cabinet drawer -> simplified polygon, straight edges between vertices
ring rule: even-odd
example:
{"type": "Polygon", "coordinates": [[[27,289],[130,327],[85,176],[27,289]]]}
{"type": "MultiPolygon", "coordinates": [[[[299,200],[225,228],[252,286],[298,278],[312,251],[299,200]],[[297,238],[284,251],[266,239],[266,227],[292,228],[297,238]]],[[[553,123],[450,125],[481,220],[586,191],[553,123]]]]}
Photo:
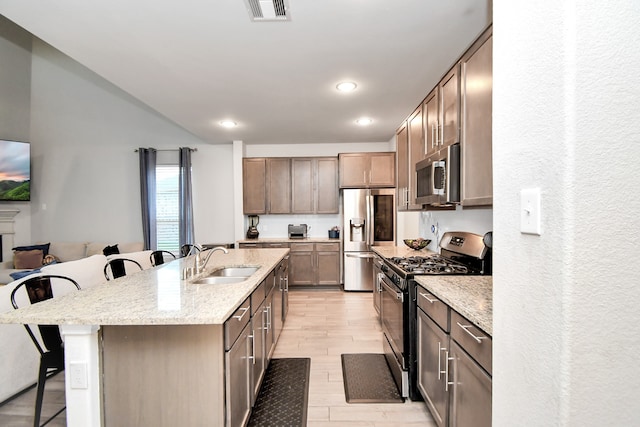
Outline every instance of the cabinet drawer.
{"type": "Polygon", "coordinates": [[[231,316],[224,324],[224,330],[225,350],[229,350],[232,346],[245,326],[249,323],[250,317],[250,298],[247,298],[242,304],[231,316]]]}
{"type": "Polygon", "coordinates": [[[316,249],[317,251],[330,252],[339,252],[340,250],[340,244],[338,243],[316,243],[316,249]]]}
{"type": "Polygon", "coordinates": [[[491,337],[462,316],[453,310],[451,312],[451,337],[473,358],[490,374],[492,373],[492,341],[491,337]]]}
{"type": "Polygon", "coordinates": [[[272,242],[268,243],[263,243],[263,247],[266,248],[288,248],[289,246],[289,244],[287,243],[272,242]]]}
{"type": "Polygon", "coordinates": [[[262,244],[258,243],[239,243],[239,247],[240,249],[247,248],[260,248],[262,244]]]}
{"type": "Polygon", "coordinates": [[[290,251],[294,252],[313,252],[314,250],[314,243],[291,243],[290,251]]]}
{"type": "Polygon", "coordinates": [[[438,298],[418,284],[416,297],[417,301],[417,305],[426,313],[446,332],[450,332],[449,315],[449,307],[438,298]]]}

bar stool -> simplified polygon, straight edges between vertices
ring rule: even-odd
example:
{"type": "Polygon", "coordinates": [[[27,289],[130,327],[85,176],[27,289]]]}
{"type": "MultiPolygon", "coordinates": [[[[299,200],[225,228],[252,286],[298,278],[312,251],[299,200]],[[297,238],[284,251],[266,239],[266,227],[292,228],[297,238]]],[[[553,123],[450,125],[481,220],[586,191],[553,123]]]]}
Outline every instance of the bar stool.
{"type": "Polygon", "coordinates": [[[165,258],[167,258],[171,257],[172,261],[176,259],[176,256],[171,252],[163,250],[156,250],[150,254],[150,260],[153,267],[160,265],[165,263],[165,258]]]}
{"type": "Polygon", "coordinates": [[[104,275],[107,280],[115,279],[126,275],[126,264],[128,263],[136,266],[141,272],[143,269],[139,262],[132,259],[126,258],[114,258],[109,260],[108,260],[104,267],[104,275]],[[109,270],[111,271],[111,275],[109,275],[109,270]]]}

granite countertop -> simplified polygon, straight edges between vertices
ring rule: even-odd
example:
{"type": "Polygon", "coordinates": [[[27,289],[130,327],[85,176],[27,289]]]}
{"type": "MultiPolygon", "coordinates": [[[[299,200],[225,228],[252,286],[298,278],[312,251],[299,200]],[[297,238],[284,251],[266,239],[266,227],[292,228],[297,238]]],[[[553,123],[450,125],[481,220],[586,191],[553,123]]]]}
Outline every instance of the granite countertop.
{"type": "MultiPolygon", "coordinates": [[[[439,275],[425,275],[423,276],[415,276],[415,280],[422,286],[486,333],[492,336],[492,276],[439,275]]],[[[418,256],[428,256],[434,254],[431,250],[424,249],[416,251],[405,246],[375,246],[371,249],[383,258],[418,256]]]]}
{"type": "Polygon", "coordinates": [[[182,269],[193,265],[193,256],[183,258],[127,276],[17,310],[0,314],[0,323],[65,324],[96,325],[212,324],[222,324],[260,284],[268,274],[290,251],[285,248],[268,249],[248,249],[238,250],[230,249],[228,255],[218,251],[212,255],[204,272],[192,279],[180,280],[182,269]],[[230,266],[261,266],[247,281],[230,284],[196,284],[192,282],[218,268],[230,266]]]}
{"type": "Polygon", "coordinates": [[[431,276],[416,276],[415,280],[422,286],[449,306],[486,333],[492,335],[492,276],[461,276],[433,275],[431,276]]]}
{"type": "Polygon", "coordinates": [[[306,243],[325,242],[340,243],[342,239],[338,238],[318,237],[296,238],[287,238],[263,237],[265,238],[251,239],[239,240],[238,243],[306,243]]]}

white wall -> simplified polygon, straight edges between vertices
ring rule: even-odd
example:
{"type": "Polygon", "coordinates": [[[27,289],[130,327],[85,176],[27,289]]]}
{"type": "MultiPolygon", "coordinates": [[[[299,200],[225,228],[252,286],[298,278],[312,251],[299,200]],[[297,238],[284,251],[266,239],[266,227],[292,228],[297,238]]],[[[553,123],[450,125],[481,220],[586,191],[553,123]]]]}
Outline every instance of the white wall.
{"type": "Polygon", "coordinates": [[[127,242],[142,240],[138,155],[133,150],[139,146],[172,149],[187,146],[199,149],[192,154],[194,183],[194,213],[197,242],[232,241],[233,211],[226,208],[225,200],[232,200],[232,189],[227,183],[231,170],[231,146],[209,146],[76,62],[39,40],[35,40],[33,49],[31,130],[33,158],[33,198],[31,204],[32,240],[127,242]]]}
{"type": "Polygon", "coordinates": [[[636,120],[640,106],[640,49],[640,11],[636,2],[624,1],[609,5],[596,1],[499,1],[494,2],[494,107],[493,128],[494,184],[494,290],[493,425],[498,426],[630,426],[639,424],[640,370],[637,361],[640,350],[640,309],[640,272],[634,265],[639,254],[640,206],[637,164],[640,159],[640,121],[636,120]],[[542,236],[520,234],[520,190],[536,187],[542,190],[542,236]]]}
{"type": "Polygon", "coordinates": [[[439,252],[439,243],[443,234],[448,231],[463,231],[483,235],[487,232],[493,230],[493,212],[492,208],[470,208],[464,209],[460,206],[456,206],[456,210],[430,211],[426,211],[420,212],[419,219],[419,237],[431,240],[431,242],[428,246],[429,249],[439,252]]]}
{"type": "MultiPolygon", "coordinates": [[[[0,15],[0,139],[23,141],[30,142],[30,116],[31,94],[30,78],[31,72],[31,35],[5,18],[0,15]]],[[[12,210],[16,209],[20,211],[14,219],[14,245],[28,245],[31,241],[31,226],[30,222],[31,206],[29,202],[0,202],[0,210],[12,210]]],[[[4,260],[10,260],[12,255],[4,253],[4,260]]]]}

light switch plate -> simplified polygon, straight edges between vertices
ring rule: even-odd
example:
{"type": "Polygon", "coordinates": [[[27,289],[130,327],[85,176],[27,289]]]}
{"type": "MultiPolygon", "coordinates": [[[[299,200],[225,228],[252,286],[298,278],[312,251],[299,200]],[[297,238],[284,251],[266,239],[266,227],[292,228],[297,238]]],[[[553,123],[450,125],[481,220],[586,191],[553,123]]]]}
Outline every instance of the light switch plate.
{"type": "Polygon", "coordinates": [[[525,189],[521,190],[521,233],[526,234],[541,235],[541,192],[540,188],[535,188],[531,189],[525,189]]]}

